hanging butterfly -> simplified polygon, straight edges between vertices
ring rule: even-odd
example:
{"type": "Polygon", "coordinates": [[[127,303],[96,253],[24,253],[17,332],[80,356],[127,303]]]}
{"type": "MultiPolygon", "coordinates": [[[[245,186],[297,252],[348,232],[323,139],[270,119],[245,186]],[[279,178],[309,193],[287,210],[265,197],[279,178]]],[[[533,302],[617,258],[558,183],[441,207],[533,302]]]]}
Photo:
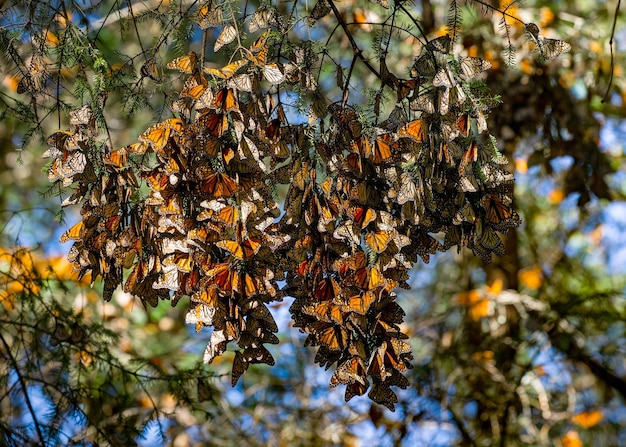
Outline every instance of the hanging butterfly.
{"type": "Polygon", "coordinates": [[[416,79],[409,80],[399,79],[396,86],[397,88],[397,101],[399,102],[406,98],[409,94],[413,92],[418,85],[418,83],[416,79]]]}
{"type": "Polygon", "coordinates": [[[374,164],[379,165],[391,158],[393,154],[392,149],[392,134],[381,134],[375,139],[371,149],[371,153],[368,158],[370,158],[374,164]]]}
{"type": "Polygon", "coordinates": [[[447,34],[428,41],[426,44],[426,50],[431,51],[437,51],[442,53],[446,53],[446,54],[450,52],[452,42],[452,38],[447,34]]]}
{"type": "Polygon", "coordinates": [[[433,92],[426,92],[410,100],[409,104],[410,110],[415,111],[419,111],[423,112],[427,114],[434,114],[435,110],[435,105],[433,92]]]}
{"type": "Polygon", "coordinates": [[[205,180],[201,182],[199,189],[202,193],[205,193],[217,198],[222,197],[228,197],[232,196],[238,187],[237,183],[230,177],[226,174],[222,173],[213,173],[205,180]]]}
{"type": "Polygon", "coordinates": [[[254,43],[250,46],[249,53],[245,53],[245,56],[256,65],[260,67],[265,66],[267,56],[269,51],[269,47],[268,40],[270,36],[270,31],[266,31],[257,38],[254,43]]]}
{"type": "Polygon", "coordinates": [[[337,282],[334,278],[324,278],[317,284],[314,290],[314,295],[315,299],[322,301],[331,301],[340,294],[340,288],[337,282]]]}
{"type": "Polygon", "coordinates": [[[248,238],[240,243],[236,241],[230,240],[223,240],[216,243],[217,246],[226,250],[231,253],[231,255],[238,259],[243,260],[247,260],[251,258],[256,255],[261,247],[261,243],[258,239],[254,238],[248,238]]]}
{"type": "Polygon", "coordinates": [[[155,147],[156,150],[161,150],[167,143],[172,131],[181,132],[184,127],[183,121],[177,118],[172,118],[156,124],[155,124],[139,136],[140,141],[150,144],[155,147]]]}
{"type": "Polygon", "coordinates": [[[399,138],[403,138],[407,137],[419,142],[425,141],[427,134],[427,128],[426,124],[423,120],[419,119],[410,122],[404,126],[399,129],[397,133],[399,138]]]}
{"type": "Polygon", "coordinates": [[[196,72],[198,65],[198,55],[194,51],[190,51],[189,54],[175,59],[171,61],[167,64],[167,68],[171,69],[175,69],[183,73],[187,74],[191,74],[196,72]]]}
{"type": "Polygon", "coordinates": [[[344,347],[347,341],[347,333],[344,327],[324,322],[318,322],[311,326],[315,332],[314,338],[317,344],[321,345],[330,351],[341,351],[344,347]]]}
{"type": "Polygon", "coordinates": [[[240,74],[242,75],[237,75],[231,78],[227,79],[226,84],[230,89],[243,91],[248,92],[252,92],[253,88],[253,80],[249,74],[240,74]]]}
{"type": "Polygon", "coordinates": [[[85,126],[91,129],[95,129],[95,119],[93,111],[90,104],[85,104],[83,107],[70,111],[70,125],[81,126],[85,126]]]}
{"type": "Polygon", "coordinates": [[[270,26],[275,27],[282,31],[284,27],[284,23],[282,17],[275,8],[274,6],[264,5],[260,7],[252,14],[248,27],[249,32],[253,33],[260,29],[264,29],[270,27],[270,26]]]}
{"type": "Polygon", "coordinates": [[[393,234],[391,231],[381,230],[370,232],[365,234],[364,238],[365,242],[371,249],[377,253],[381,253],[386,250],[392,238],[393,234]]]}
{"type": "Polygon", "coordinates": [[[341,307],[335,304],[330,300],[306,305],[302,308],[302,312],[307,315],[315,317],[317,320],[328,323],[333,323],[342,325],[344,321],[341,307]]]}
{"type": "Polygon", "coordinates": [[[318,0],[317,2],[311,11],[310,16],[309,14],[310,19],[314,20],[318,20],[324,17],[329,14],[332,10],[328,0],[318,0]]]}
{"type": "Polygon", "coordinates": [[[140,68],[140,73],[142,77],[147,77],[155,81],[161,81],[161,75],[158,68],[155,58],[149,57],[140,68]]]}
{"type": "Polygon", "coordinates": [[[210,27],[216,27],[221,26],[224,21],[224,15],[222,9],[220,5],[213,6],[212,1],[210,1],[198,11],[196,21],[201,29],[206,29],[210,27]]]}
{"type": "Polygon", "coordinates": [[[490,193],[484,196],[481,200],[481,204],[485,210],[487,222],[493,225],[497,229],[503,229],[509,226],[515,226],[519,225],[520,221],[519,215],[506,204],[507,201],[505,197],[490,193]]]}
{"type": "Polygon", "coordinates": [[[214,52],[218,52],[222,47],[234,41],[237,36],[237,30],[233,26],[229,24],[230,25],[226,25],[217,38],[214,47],[214,52]]]}
{"type": "MultiPolygon", "coordinates": [[[[222,136],[228,127],[228,120],[226,115],[222,113],[216,113],[211,111],[203,114],[198,117],[198,123],[201,123],[203,127],[207,130],[211,136],[216,137],[222,136]]],[[[216,153],[221,144],[217,138],[205,140],[210,144],[205,146],[205,150],[209,153],[213,153],[214,148],[216,153]]]]}
{"type": "Polygon", "coordinates": [[[196,100],[200,98],[203,94],[207,88],[208,84],[206,80],[203,76],[199,75],[200,76],[192,76],[188,78],[182,88],[180,96],[184,98],[185,97],[189,97],[196,100]]]}
{"type": "Polygon", "coordinates": [[[416,58],[410,70],[410,74],[412,78],[417,79],[421,77],[427,78],[435,75],[437,71],[438,67],[437,62],[432,52],[427,52],[416,58]]]}
{"type": "Polygon", "coordinates": [[[353,356],[341,363],[331,378],[330,385],[333,388],[340,384],[351,384],[355,382],[358,382],[364,385],[367,383],[365,367],[363,360],[360,356],[353,356]]]}
{"type": "Polygon", "coordinates": [[[459,63],[461,72],[460,77],[465,80],[470,79],[485,71],[490,69],[492,66],[491,62],[477,57],[459,57],[459,63]]]}
{"type": "Polygon", "coordinates": [[[219,91],[214,97],[212,107],[225,112],[228,112],[239,109],[237,98],[233,89],[228,88],[224,88],[219,91]]]}
{"type": "Polygon", "coordinates": [[[285,75],[281,68],[278,64],[268,64],[263,67],[263,74],[265,78],[270,84],[274,85],[278,85],[282,83],[285,79],[285,75]]]}
{"type": "Polygon", "coordinates": [[[227,65],[220,69],[210,68],[204,68],[204,72],[213,76],[218,77],[222,79],[228,79],[232,78],[239,69],[244,66],[248,63],[248,60],[241,59],[227,65]]]}

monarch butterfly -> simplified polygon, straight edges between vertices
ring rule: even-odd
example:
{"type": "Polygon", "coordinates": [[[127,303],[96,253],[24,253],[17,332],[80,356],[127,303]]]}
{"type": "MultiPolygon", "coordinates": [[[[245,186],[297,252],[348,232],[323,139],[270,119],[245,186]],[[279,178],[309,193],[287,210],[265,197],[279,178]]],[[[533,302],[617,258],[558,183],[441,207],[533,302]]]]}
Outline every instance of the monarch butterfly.
{"type": "Polygon", "coordinates": [[[495,187],[499,185],[512,183],[514,180],[514,175],[510,172],[506,170],[498,168],[489,164],[484,164],[486,165],[481,166],[481,170],[485,178],[484,182],[485,186],[490,188],[495,187]]]}
{"type": "Polygon", "coordinates": [[[190,51],[188,55],[177,58],[171,61],[167,64],[167,68],[172,69],[176,69],[181,72],[186,74],[190,74],[195,73],[197,69],[198,59],[198,55],[194,51],[190,51]]]}
{"type": "Polygon", "coordinates": [[[177,118],[172,118],[156,124],[155,124],[139,136],[140,141],[152,144],[158,150],[162,149],[167,144],[172,130],[180,133],[184,126],[183,121],[177,118]]]}
{"type": "Polygon", "coordinates": [[[39,90],[44,86],[45,82],[49,77],[48,66],[50,61],[40,54],[34,54],[30,60],[27,73],[22,72],[23,76],[18,83],[16,90],[18,94],[39,90]]]}
{"type": "Polygon", "coordinates": [[[198,14],[196,20],[200,28],[204,30],[210,27],[216,27],[221,25],[224,21],[223,12],[220,6],[221,5],[213,6],[212,1],[210,1],[198,11],[198,14]]]}
{"type": "Polygon", "coordinates": [[[248,273],[243,272],[241,273],[235,273],[232,277],[232,290],[241,294],[244,298],[248,298],[253,296],[260,292],[259,283],[255,279],[255,278],[248,273]]]}
{"type": "Polygon", "coordinates": [[[343,316],[341,307],[333,303],[332,300],[328,300],[304,306],[301,311],[305,314],[312,316],[321,321],[329,323],[343,324],[343,316]]]}
{"type": "MultiPolygon", "coordinates": [[[[74,132],[63,130],[59,130],[47,138],[47,144],[53,148],[61,150],[71,150],[73,149],[66,146],[67,141],[76,135],[74,132]]],[[[56,150],[55,155],[58,151],[59,156],[53,158],[60,158],[64,152],[56,150]]],[[[52,154],[47,154],[44,158],[49,158],[52,154]]]]}
{"type": "Polygon", "coordinates": [[[347,333],[343,327],[323,322],[313,324],[316,331],[316,341],[330,351],[341,351],[344,347],[347,340],[347,333]],[[317,329],[323,327],[323,329],[319,330],[317,329]]]}
{"type": "Polygon", "coordinates": [[[256,65],[260,67],[265,66],[267,56],[269,50],[268,39],[270,35],[270,31],[266,31],[257,38],[254,43],[250,46],[249,52],[245,53],[245,56],[256,65]]]}
{"type": "Polygon", "coordinates": [[[253,88],[253,82],[251,77],[247,74],[241,74],[228,79],[226,82],[226,84],[230,89],[244,91],[248,92],[252,92],[253,88]]]}
{"type": "Polygon", "coordinates": [[[252,14],[248,27],[249,32],[253,33],[260,29],[269,28],[267,27],[271,26],[281,29],[285,26],[284,25],[282,17],[274,7],[263,5],[252,14]]]}
{"type": "Polygon", "coordinates": [[[80,108],[70,111],[70,125],[83,126],[87,126],[91,128],[95,128],[95,120],[93,111],[90,104],[86,104],[80,108]]]}
{"type": "Polygon", "coordinates": [[[234,289],[232,287],[232,282],[234,275],[235,277],[236,272],[230,270],[230,265],[227,263],[220,263],[218,264],[214,264],[206,273],[206,277],[210,280],[209,283],[214,285],[218,287],[221,291],[228,292],[234,289]]]}
{"type": "Polygon", "coordinates": [[[233,365],[231,382],[232,386],[236,386],[239,379],[248,369],[248,363],[241,352],[242,351],[235,351],[235,358],[233,361],[233,365]]]}
{"type": "Polygon", "coordinates": [[[398,81],[397,86],[397,101],[400,102],[410,94],[417,87],[418,83],[416,79],[409,80],[405,80],[403,79],[398,81]]]}
{"type": "Polygon", "coordinates": [[[393,156],[391,149],[392,138],[391,134],[382,134],[377,137],[372,148],[370,158],[375,165],[381,164],[393,156]]]}
{"type": "Polygon", "coordinates": [[[459,165],[459,174],[464,175],[466,171],[467,166],[468,166],[472,163],[477,161],[478,157],[478,146],[476,141],[471,141],[470,145],[464,152],[459,165]]]}
{"type": "Polygon", "coordinates": [[[140,155],[144,154],[148,148],[148,145],[143,141],[139,141],[141,142],[134,143],[125,147],[126,151],[130,153],[140,155]]]}
{"type": "MultiPolygon", "coordinates": [[[[228,121],[226,115],[222,113],[211,112],[204,112],[198,119],[198,123],[201,123],[204,128],[208,131],[211,136],[216,137],[222,136],[228,127],[228,121]]],[[[215,153],[222,146],[218,139],[212,139],[210,138],[206,140],[205,150],[210,154],[215,153]]]]}
{"type": "Polygon", "coordinates": [[[342,305],[342,310],[345,312],[352,312],[356,313],[360,315],[365,315],[369,310],[371,305],[376,301],[377,297],[375,293],[370,290],[366,290],[368,291],[363,291],[358,295],[353,296],[349,298],[347,302],[342,305]]]}
{"type": "Polygon", "coordinates": [[[461,86],[462,85],[456,85],[451,88],[446,88],[439,91],[439,99],[438,103],[439,107],[439,111],[441,115],[446,115],[450,109],[450,107],[459,104],[463,104],[467,97],[461,86]]]}
{"type": "Polygon", "coordinates": [[[571,51],[571,45],[563,40],[556,39],[545,38],[541,40],[540,39],[538,47],[542,57],[546,60],[552,60],[559,56],[562,53],[571,51]]]}
{"type": "Polygon", "coordinates": [[[428,52],[416,58],[410,70],[410,74],[412,78],[427,77],[434,76],[437,71],[437,64],[432,52],[428,52]]]}
{"type": "Polygon", "coordinates": [[[427,114],[433,114],[435,111],[435,105],[433,95],[431,92],[427,92],[420,95],[413,99],[409,101],[409,106],[412,111],[421,111],[427,114]]]}
{"type": "Polygon", "coordinates": [[[222,173],[213,173],[208,178],[201,182],[200,189],[201,192],[209,194],[216,198],[223,197],[230,197],[237,190],[238,186],[234,180],[226,174],[222,173]]]}
{"type": "Polygon", "coordinates": [[[165,289],[175,291],[177,291],[179,287],[179,273],[175,266],[170,266],[168,269],[162,268],[162,271],[157,280],[154,281],[152,285],[155,289],[165,289]]]}
{"type": "Polygon", "coordinates": [[[206,80],[203,76],[190,76],[186,81],[181,91],[180,97],[189,97],[197,100],[202,96],[206,89],[208,84],[206,80]]]}
{"type": "Polygon", "coordinates": [[[436,87],[442,87],[451,88],[457,84],[454,74],[448,64],[438,70],[433,79],[432,85],[436,87]]]}
{"type": "Polygon", "coordinates": [[[229,226],[233,226],[239,221],[239,213],[235,205],[226,205],[216,200],[212,200],[208,202],[204,200],[201,204],[202,207],[208,208],[208,210],[204,211],[198,215],[197,220],[202,221],[210,218],[221,222],[229,226]]]}
{"type": "Polygon", "coordinates": [[[387,341],[383,341],[378,347],[374,349],[369,360],[368,364],[367,373],[373,377],[377,381],[383,381],[391,375],[391,371],[387,371],[387,366],[385,363],[385,356],[387,349],[387,341]]]}
{"type": "Polygon", "coordinates": [[[458,210],[453,219],[453,225],[459,225],[464,222],[467,222],[473,224],[476,218],[474,210],[470,203],[466,203],[458,210]]]}
{"type": "Polygon", "coordinates": [[[365,243],[373,250],[377,253],[381,253],[386,250],[392,238],[392,232],[384,230],[370,232],[365,234],[365,243]]]}
{"type": "Polygon", "coordinates": [[[407,115],[403,107],[396,105],[392,111],[387,119],[381,123],[381,127],[386,130],[391,131],[396,131],[400,126],[405,125],[408,121],[407,115]]]}
{"type": "Polygon", "coordinates": [[[356,286],[365,291],[370,291],[380,286],[383,286],[385,282],[385,278],[376,267],[362,267],[355,271],[353,278],[354,282],[356,286]]]}
{"type": "Polygon", "coordinates": [[[160,192],[164,190],[169,187],[169,177],[165,174],[159,171],[142,172],[140,176],[147,181],[148,185],[153,191],[160,192]]]}
{"type": "Polygon", "coordinates": [[[429,263],[429,254],[435,254],[439,251],[443,250],[442,244],[429,234],[423,231],[419,231],[416,235],[411,235],[411,243],[407,250],[407,253],[417,253],[425,263],[429,263]]]}
{"type": "Polygon", "coordinates": [[[217,246],[226,250],[231,253],[231,255],[238,259],[247,260],[251,258],[256,255],[261,247],[261,243],[258,239],[254,238],[249,238],[240,243],[236,241],[230,240],[223,240],[216,243],[217,246]]]}
{"type": "Polygon", "coordinates": [[[352,217],[355,223],[362,228],[366,228],[369,224],[375,220],[377,216],[376,212],[374,209],[361,206],[354,206],[349,209],[349,213],[352,217]]]}
{"type": "Polygon", "coordinates": [[[238,60],[225,66],[220,69],[210,68],[204,68],[204,72],[213,76],[218,77],[222,79],[227,79],[232,78],[239,69],[244,66],[249,62],[243,59],[238,60]]]}
{"type": "Polygon", "coordinates": [[[459,57],[459,63],[461,71],[460,76],[464,80],[470,79],[485,71],[490,69],[493,65],[488,61],[478,57],[459,57]]]}
{"type": "Polygon", "coordinates": [[[83,173],[87,165],[87,160],[85,156],[82,152],[77,151],[75,152],[71,152],[63,159],[60,158],[55,160],[48,171],[48,177],[49,181],[54,182],[61,180],[64,187],[71,185],[75,175],[83,173]]]}
{"type": "Polygon", "coordinates": [[[70,240],[74,240],[76,241],[81,240],[84,235],[84,224],[82,220],[81,220],[64,233],[60,238],[60,242],[64,243],[70,240]]]}
{"type": "Polygon", "coordinates": [[[496,229],[502,226],[510,220],[514,224],[519,224],[519,216],[508,206],[504,202],[505,199],[495,194],[486,194],[481,200],[481,204],[486,212],[486,217],[488,222],[494,225],[496,229]]]}
{"type": "Polygon", "coordinates": [[[253,364],[258,363],[262,363],[270,365],[274,365],[275,362],[273,357],[269,351],[263,345],[256,347],[248,347],[244,350],[242,355],[247,363],[251,363],[253,364]]]}
{"type": "Polygon", "coordinates": [[[351,384],[347,385],[345,393],[345,401],[348,402],[352,397],[357,396],[361,396],[366,392],[369,387],[369,382],[365,378],[365,383],[361,383],[357,381],[351,384]]]}
{"type": "Polygon", "coordinates": [[[237,98],[233,89],[228,88],[224,88],[219,91],[215,97],[213,101],[213,107],[214,107],[225,112],[229,112],[233,110],[238,110],[237,98]]]}
{"type": "Polygon", "coordinates": [[[398,130],[398,137],[402,138],[407,137],[412,139],[418,142],[421,142],[425,140],[427,129],[424,121],[420,119],[409,122],[398,130]]]}
{"type": "Polygon", "coordinates": [[[318,0],[312,10],[309,17],[313,20],[318,20],[326,16],[332,10],[330,4],[327,2],[330,0],[318,0]]]}
{"type": "Polygon", "coordinates": [[[365,386],[367,383],[364,361],[360,356],[352,356],[347,360],[340,364],[331,378],[330,385],[333,388],[340,384],[344,384],[348,385],[357,382],[365,386]]]}
{"type": "Polygon", "coordinates": [[[482,226],[480,233],[477,230],[476,237],[480,245],[486,249],[489,253],[493,252],[501,256],[505,254],[505,250],[504,245],[502,241],[494,229],[488,226],[482,226]]]}
{"type": "Polygon", "coordinates": [[[560,54],[571,50],[571,45],[564,41],[557,39],[542,38],[539,34],[539,29],[537,25],[533,23],[528,23],[525,27],[526,32],[530,36],[531,40],[535,42],[536,46],[535,50],[539,52],[542,59],[547,61],[552,60],[559,56],[560,54]]]}
{"type": "Polygon", "coordinates": [[[359,245],[361,240],[360,231],[352,222],[348,221],[337,227],[333,233],[333,237],[336,239],[349,242],[353,246],[359,245]]]}
{"type": "Polygon", "coordinates": [[[277,85],[281,84],[284,80],[285,76],[283,72],[278,64],[266,64],[263,69],[263,74],[265,78],[268,82],[273,85],[277,85]]]}
{"type": "Polygon", "coordinates": [[[452,40],[450,36],[448,34],[440,36],[427,42],[426,45],[426,49],[429,51],[436,51],[444,53],[449,53],[451,48],[452,40]]]}
{"type": "Polygon", "coordinates": [[[332,301],[340,292],[340,288],[335,279],[331,278],[323,278],[316,286],[314,290],[314,295],[315,299],[322,301],[332,301]]]}
{"type": "Polygon", "coordinates": [[[149,57],[140,68],[140,73],[142,77],[147,77],[155,81],[161,81],[161,75],[158,68],[155,58],[149,57]]]}
{"type": "Polygon", "coordinates": [[[118,150],[112,151],[109,155],[105,155],[103,159],[105,166],[109,166],[113,167],[116,171],[125,167],[126,167],[127,155],[127,151],[123,148],[118,150]]]}
{"type": "Polygon", "coordinates": [[[16,90],[17,93],[20,94],[33,91],[37,89],[36,83],[31,75],[24,75],[19,81],[16,90]]]}
{"type": "Polygon", "coordinates": [[[214,52],[218,52],[223,46],[228,44],[234,41],[237,36],[237,30],[233,26],[229,24],[230,25],[226,25],[219,35],[215,43],[214,48],[214,52]]]}
{"type": "Polygon", "coordinates": [[[215,358],[219,356],[225,351],[228,340],[225,333],[224,329],[219,330],[215,329],[212,333],[208,344],[205,350],[203,358],[204,363],[211,363],[215,358]]]}
{"type": "Polygon", "coordinates": [[[202,303],[198,303],[190,309],[188,311],[185,317],[185,324],[194,324],[196,328],[196,332],[198,332],[205,326],[213,326],[213,318],[216,312],[216,308],[213,306],[206,305],[202,303]]]}

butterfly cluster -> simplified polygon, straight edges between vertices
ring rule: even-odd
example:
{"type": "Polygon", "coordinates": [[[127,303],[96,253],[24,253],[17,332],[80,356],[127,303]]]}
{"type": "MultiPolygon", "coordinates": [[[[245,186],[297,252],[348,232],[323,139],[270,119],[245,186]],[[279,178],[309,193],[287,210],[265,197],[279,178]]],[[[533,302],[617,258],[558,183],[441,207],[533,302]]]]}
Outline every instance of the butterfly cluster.
{"type": "MultiPolygon", "coordinates": [[[[339,101],[321,109],[313,103],[311,114],[324,123],[289,125],[277,88],[317,93],[310,47],[294,45],[287,62],[277,53],[285,26],[273,6],[265,4],[249,17],[248,32],[263,31],[248,48],[238,45],[227,66],[207,68],[194,51],[166,64],[184,78],[179,97],[171,104],[172,116],[152,126],[139,136],[138,142],[114,151],[95,142],[97,131],[89,105],[72,113],[73,131],[59,131],[49,138],[50,180],[74,189],[64,205],[81,204],[82,220],[61,237],[63,241],[74,240],[69,257],[82,276],[88,272],[104,279],[104,297],[109,300],[118,285],[152,307],[161,299],[191,298],[185,322],[212,330],[203,360],[209,363],[225,352],[230,343],[237,345],[232,372],[233,385],[252,363],[275,363],[266,345],[278,343],[277,326],[267,305],[289,295],[295,299],[290,309],[295,326],[307,334],[306,344],[317,347],[316,363],[334,370],[330,386],[346,385],[345,400],[367,393],[371,399],[392,409],[397,398],[391,387],[409,387],[404,373],[411,367],[412,352],[401,327],[405,313],[395,300],[397,287],[408,288],[409,270],[421,259],[454,246],[466,246],[485,259],[504,250],[499,236],[521,222],[512,208],[509,187],[513,177],[500,166],[506,162],[487,130],[486,116],[493,105],[472,80],[491,65],[483,59],[450,55],[451,39],[446,36],[428,42],[412,66],[410,79],[402,80],[386,72],[386,85],[397,92],[398,104],[385,121],[366,127],[364,118],[352,107],[339,101]],[[284,200],[279,199],[280,188],[287,189],[284,200]]],[[[216,28],[215,51],[234,47],[237,34],[234,19],[211,3],[199,9],[196,22],[201,29],[216,28]]],[[[161,78],[152,58],[141,70],[141,77],[161,78]]]]}

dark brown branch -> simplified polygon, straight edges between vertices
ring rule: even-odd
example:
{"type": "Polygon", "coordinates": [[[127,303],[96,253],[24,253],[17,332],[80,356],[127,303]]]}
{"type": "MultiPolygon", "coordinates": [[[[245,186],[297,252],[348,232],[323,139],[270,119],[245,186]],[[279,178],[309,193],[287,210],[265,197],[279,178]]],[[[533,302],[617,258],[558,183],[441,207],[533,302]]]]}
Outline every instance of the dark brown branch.
{"type": "Polygon", "coordinates": [[[11,353],[11,349],[1,332],[0,335],[0,339],[6,350],[8,359],[9,359],[16,374],[27,406],[32,418],[33,418],[33,423],[37,432],[39,439],[42,444],[45,444],[45,439],[42,432],[40,425],[38,421],[37,415],[31,402],[28,394],[28,390],[25,382],[16,359],[11,353]]]}
{"type": "Polygon", "coordinates": [[[379,73],[364,56],[361,50],[350,32],[346,23],[334,4],[332,0],[328,2],[332,9],[334,14],[349,40],[354,52],[355,56],[359,58],[364,64],[376,77],[382,81],[384,81],[379,73]]]}

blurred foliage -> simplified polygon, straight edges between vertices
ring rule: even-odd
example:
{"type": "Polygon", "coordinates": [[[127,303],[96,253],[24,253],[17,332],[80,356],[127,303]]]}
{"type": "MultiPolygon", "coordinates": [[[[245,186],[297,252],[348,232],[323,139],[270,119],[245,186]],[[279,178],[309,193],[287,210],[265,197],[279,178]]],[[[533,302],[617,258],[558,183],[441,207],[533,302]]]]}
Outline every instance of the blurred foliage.
{"type": "MultiPolygon", "coordinates": [[[[314,352],[302,347],[303,337],[287,325],[290,299],[269,306],[280,325],[280,345],[270,347],[276,366],[253,366],[234,389],[230,387],[231,352],[215,360],[210,367],[198,363],[208,330],[196,334],[184,324],[187,297],[175,309],[162,300],[156,308],[144,308],[137,299],[117,289],[110,302],[102,302],[102,285],[80,281],[55,242],[63,231],[51,218],[63,219],[57,198],[63,192],[47,182],[41,144],[57,129],[68,128],[68,112],[90,101],[111,149],[132,143],[148,125],[165,119],[183,80],[165,73],[165,63],[203,45],[187,11],[200,2],[11,2],[0,2],[0,34],[4,76],[0,94],[0,197],[3,251],[0,255],[1,345],[0,432],[5,445],[376,445],[555,445],[559,446],[620,445],[626,442],[626,365],[624,277],[608,270],[606,209],[623,199],[623,145],[603,146],[602,127],[624,118],[626,97],[623,71],[626,36],[619,26],[614,37],[613,62],[609,45],[617,5],[585,1],[512,3],[420,1],[416,4],[420,26],[430,38],[444,34],[450,17],[463,19],[455,50],[490,61],[485,82],[502,103],[489,116],[488,126],[516,174],[514,204],[524,223],[503,239],[507,253],[486,264],[466,249],[431,256],[431,265],[418,264],[409,281],[413,289],[399,294],[399,302],[408,313],[400,328],[410,337],[415,366],[407,375],[412,387],[400,392],[395,414],[360,397],[345,405],[342,391],[327,389],[330,376],[313,366],[314,352]],[[522,22],[538,24],[544,38],[564,39],[573,49],[552,60],[539,60],[522,22]],[[38,70],[36,54],[48,54],[61,64],[38,70]]],[[[336,85],[337,64],[351,72],[351,102],[360,113],[378,105],[389,114],[397,96],[382,88],[363,60],[376,60],[387,37],[378,25],[389,13],[372,2],[334,2],[365,58],[353,63],[353,46],[331,14],[314,21],[289,23],[295,31],[323,41],[314,48],[321,55],[319,95],[341,101],[344,91],[336,85]]],[[[418,54],[415,40],[399,32],[386,59],[389,71],[406,78],[418,54]]],[[[210,51],[219,33],[212,33],[205,53],[211,67],[224,67],[228,53],[210,51]]],[[[314,92],[302,91],[288,114],[290,120],[316,100],[314,92]]],[[[278,11],[286,16],[294,7],[304,15],[306,4],[279,2],[278,11]]],[[[70,212],[65,217],[73,223],[78,217],[70,212]]]]}

